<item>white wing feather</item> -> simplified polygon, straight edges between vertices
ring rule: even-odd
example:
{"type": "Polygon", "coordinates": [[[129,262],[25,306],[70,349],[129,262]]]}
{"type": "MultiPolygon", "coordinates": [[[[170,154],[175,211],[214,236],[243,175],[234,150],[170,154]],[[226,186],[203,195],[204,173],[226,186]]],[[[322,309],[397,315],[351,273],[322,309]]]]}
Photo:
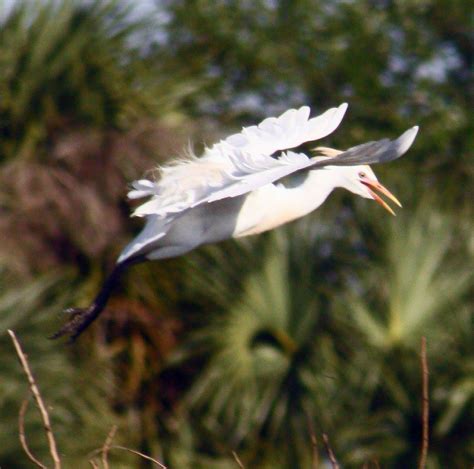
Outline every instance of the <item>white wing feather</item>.
{"type": "Polygon", "coordinates": [[[205,156],[226,156],[237,150],[255,155],[271,155],[278,151],[294,148],[306,142],[317,140],[323,138],[333,132],[339,125],[347,109],[347,103],[343,103],[337,108],[331,108],[319,116],[309,119],[310,109],[307,105],[297,109],[290,109],[277,118],[273,117],[267,118],[258,125],[245,128],[239,133],[229,136],[206,151],[205,156]]]}
{"type": "Polygon", "coordinates": [[[335,130],[341,121],[347,108],[345,103],[336,108],[332,108],[319,116],[309,119],[310,108],[305,106],[287,111],[277,118],[267,118],[257,126],[248,127],[205,150],[203,157],[184,161],[162,168],[162,178],[157,182],[139,180],[132,184],[133,190],[127,195],[133,199],[151,196],[150,200],[139,206],[134,212],[134,216],[143,216],[156,215],[160,217],[172,216],[202,203],[236,195],[223,195],[225,190],[238,185],[239,195],[275,180],[275,174],[281,177],[303,168],[311,161],[306,155],[289,152],[276,159],[271,156],[274,152],[296,147],[306,142],[322,138],[335,130]],[[265,172],[266,177],[259,177],[260,172],[265,172]]]}

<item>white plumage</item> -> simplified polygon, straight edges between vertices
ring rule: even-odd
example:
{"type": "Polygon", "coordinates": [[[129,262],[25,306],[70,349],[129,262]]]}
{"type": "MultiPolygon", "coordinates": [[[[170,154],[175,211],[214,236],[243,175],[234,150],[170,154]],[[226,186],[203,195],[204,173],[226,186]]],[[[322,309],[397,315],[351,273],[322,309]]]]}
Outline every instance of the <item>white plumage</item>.
{"type": "Polygon", "coordinates": [[[152,196],[152,200],[135,209],[134,216],[142,216],[155,214],[162,215],[178,212],[189,207],[189,204],[197,205],[214,195],[213,200],[217,200],[216,191],[244,181],[246,176],[253,175],[261,177],[261,173],[271,169],[284,168],[291,172],[291,168],[308,161],[307,155],[291,153],[284,154],[278,159],[270,156],[279,151],[297,147],[306,142],[323,138],[335,130],[341,121],[348,106],[343,103],[340,107],[331,109],[317,117],[309,119],[310,107],[304,106],[297,110],[291,108],[279,117],[267,118],[257,126],[248,127],[205,150],[202,157],[182,160],[161,168],[162,179],[157,182],[141,180],[132,183],[133,190],[128,193],[130,199],[152,196]]]}
{"type": "Polygon", "coordinates": [[[203,244],[260,233],[301,217],[319,207],[335,188],[342,187],[364,198],[374,199],[393,214],[392,210],[375,191],[383,194],[400,206],[398,200],[379,182],[369,165],[394,160],[407,151],[415,139],[419,127],[412,127],[394,141],[386,139],[362,144],[344,151],[319,147],[319,155],[309,156],[297,149],[303,144],[323,138],[335,130],[341,122],[348,105],[343,104],[311,119],[308,106],[289,110],[278,117],[267,118],[257,126],[248,127],[206,149],[200,158],[191,156],[160,168],[160,178],[155,181],[144,179],[133,182],[128,197],[132,199],[149,198],[136,208],[132,215],[146,218],[146,223],[141,233],[127,245],[119,257],[116,267],[89,308],[68,310],[73,317],[54,337],[69,334],[73,340],[98,316],[105,306],[114,285],[121,272],[129,265],[151,259],[159,259],[181,255],[203,244]]]}
{"type": "MultiPolygon", "coordinates": [[[[257,233],[270,229],[304,215],[318,207],[338,184],[344,187],[344,177],[348,171],[345,167],[336,167],[329,171],[331,165],[346,163],[346,158],[335,150],[331,159],[325,156],[308,157],[306,154],[289,150],[308,142],[323,138],[335,130],[342,120],[347,107],[345,103],[336,108],[331,108],[319,116],[310,118],[310,110],[307,106],[287,111],[279,117],[267,118],[257,126],[248,127],[205,150],[201,158],[192,157],[161,168],[161,178],[157,181],[143,180],[135,181],[128,195],[131,199],[150,197],[148,201],[139,206],[134,212],[134,216],[147,217],[147,223],[141,234],[128,245],[119,257],[119,263],[138,254],[154,259],[179,255],[202,244],[227,238],[257,233]],[[308,173],[302,180],[300,191],[277,184],[282,178],[304,170],[308,173]],[[216,204],[224,199],[240,197],[246,200],[216,204]],[[294,200],[297,194],[303,200],[294,200]]],[[[394,142],[384,140],[367,144],[348,150],[346,157],[356,152],[357,160],[352,157],[351,168],[363,162],[374,162],[374,149],[379,153],[375,156],[388,155],[392,159],[404,153],[414,140],[417,130],[415,126],[394,142]]],[[[367,193],[367,187],[360,185],[363,192],[367,193]]],[[[375,175],[368,169],[372,177],[376,181],[375,175]]],[[[355,192],[363,196],[367,194],[355,192]]]]}

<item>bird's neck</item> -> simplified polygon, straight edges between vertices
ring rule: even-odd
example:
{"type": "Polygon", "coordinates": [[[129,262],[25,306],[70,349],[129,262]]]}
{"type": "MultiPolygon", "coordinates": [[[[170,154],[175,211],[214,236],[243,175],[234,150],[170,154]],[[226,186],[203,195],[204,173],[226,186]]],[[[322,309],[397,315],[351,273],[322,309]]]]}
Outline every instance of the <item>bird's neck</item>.
{"type": "Polygon", "coordinates": [[[288,178],[275,185],[269,184],[247,195],[238,216],[233,236],[238,237],[251,235],[267,231],[304,216],[316,209],[323,203],[334,188],[339,186],[337,176],[330,170],[317,170],[288,178]]]}
{"type": "Polygon", "coordinates": [[[322,205],[332,191],[336,188],[341,186],[338,172],[330,169],[318,170],[311,171],[300,177],[305,177],[301,182],[294,181],[292,188],[292,180],[287,184],[288,198],[291,199],[294,206],[299,205],[301,213],[299,216],[303,216],[313,211],[322,205]]]}
{"type": "Polygon", "coordinates": [[[308,213],[316,209],[321,205],[322,205],[332,191],[338,187],[341,187],[340,176],[339,172],[336,170],[339,168],[331,169],[322,169],[324,170],[309,171],[307,176],[301,187],[302,196],[308,200],[308,213]]]}

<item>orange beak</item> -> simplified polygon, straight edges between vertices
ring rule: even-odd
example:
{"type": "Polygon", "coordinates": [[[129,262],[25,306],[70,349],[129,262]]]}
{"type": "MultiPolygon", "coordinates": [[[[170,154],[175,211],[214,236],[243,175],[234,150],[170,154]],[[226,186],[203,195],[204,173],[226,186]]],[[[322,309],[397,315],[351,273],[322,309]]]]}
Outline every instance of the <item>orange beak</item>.
{"type": "Polygon", "coordinates": [[[376,202],[380,204],[384,208],[394,216],[395,216],[395,213],[389,205],[374,191],[376,190],[380,193],[384,195],[393,202],[400,207],[403,207],[399,201],[390,191],[377,181],[375,181],[366,177],[361,177],[360,179],[361,183],[365,185],[368,189],[370,194],[376,202]]]}

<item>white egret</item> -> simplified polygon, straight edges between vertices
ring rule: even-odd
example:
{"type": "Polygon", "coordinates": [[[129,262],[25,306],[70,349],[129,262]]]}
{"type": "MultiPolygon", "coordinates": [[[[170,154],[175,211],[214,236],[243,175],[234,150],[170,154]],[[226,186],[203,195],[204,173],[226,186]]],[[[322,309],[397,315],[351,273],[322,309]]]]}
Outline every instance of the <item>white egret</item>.
{"type": "Polygon", "coordinates": [[[277,118],[267,118],[257,126],[248,127],[205,150],[201,158],[192,156],[161,167],[159,180],[142,179],[134,182],[128,195],[129,199],[150,198],[133,212],[133,216],[146,217],[146,224],[141,233],[127,245],[119,257],[116,266],[89,308],[73,308],[66,310],[72,317],[54,337],[67,334],[74,341],[102,311],[118,278],[125,268],[142,261],[168,258],[182,255],[201,245],[264,232],[303,216],[318,208],[335,188],[343,188],[362,197],[375,200],[392,214],[392,210],[377,192],[401,206],[400,202],[379,182],[369,165],[394,160],[406,152],[414,141],[419,127],[412,127],[395,140],[385,139],[366,143],[343,151],[323,147],[315,148],[315,157],[296,150],[303,144],[323,138],[335,130],[341,121],[348,106],[343,104],[310,119],[310,110],[307,106],[287,111],[277,118]]]}

